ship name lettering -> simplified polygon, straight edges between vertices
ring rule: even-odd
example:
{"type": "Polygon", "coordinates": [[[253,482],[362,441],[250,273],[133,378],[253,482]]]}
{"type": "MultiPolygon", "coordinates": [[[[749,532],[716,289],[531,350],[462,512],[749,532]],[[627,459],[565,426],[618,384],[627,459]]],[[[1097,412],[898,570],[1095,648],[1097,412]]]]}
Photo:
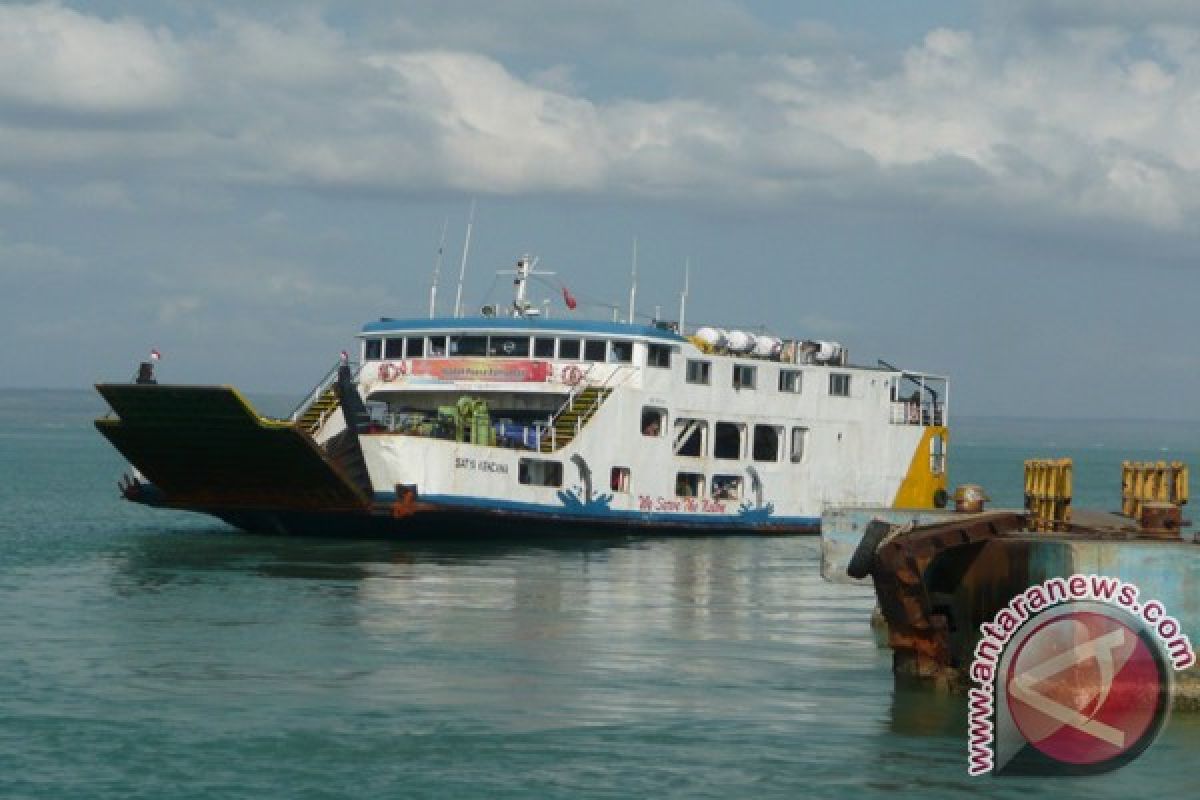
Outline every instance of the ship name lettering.
{"type": "Polygon", "coordinates": [[[474,458],[460,457],[455,458],[455,469],[465,469],[497,474],[507,475],[509,471],[508,465],[502,463],[489,461],[478,461],[474,458]]]}

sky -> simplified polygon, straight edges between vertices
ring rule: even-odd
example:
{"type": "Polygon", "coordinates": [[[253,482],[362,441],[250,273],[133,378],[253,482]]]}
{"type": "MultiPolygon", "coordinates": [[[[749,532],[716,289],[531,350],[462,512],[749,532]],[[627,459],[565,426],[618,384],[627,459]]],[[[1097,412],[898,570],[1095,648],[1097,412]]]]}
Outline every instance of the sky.
{"type": "Polygon", "coordinates": [[[443,225],[446,231],[440,310],[449,311],[471,203],[475,204],[464,306],[508,300],[508,285],[493,274],[530,252],[595,313],[627,304],[632,246],[638,241],[639,312],[677,317],[685,261],[691,265],[687,321],[842,342],[858,364],[888,363],[951,377],[951,414],[1061,417],[1199,419],[1200,366],[1195,319],[1200,278],[1200,4],[1187,0],[1047,0],[868,2],[601,1],[213,2],[109,0],[0,4],[0,387],[85,388],[96,381],[127,380],[152,346],[163,352],[160,379],[179,383],[230,383],[254,392],[307,393],[367,320],[424,315],[443,225]]]}

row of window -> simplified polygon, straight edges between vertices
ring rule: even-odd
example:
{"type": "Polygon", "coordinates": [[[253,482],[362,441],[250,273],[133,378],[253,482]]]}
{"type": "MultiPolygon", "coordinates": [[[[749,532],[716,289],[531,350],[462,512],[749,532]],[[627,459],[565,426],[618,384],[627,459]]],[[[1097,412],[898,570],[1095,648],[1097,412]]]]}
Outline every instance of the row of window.
{"type": "MultiPolygon", "coordinates": [[[[366,339],[364,343],[364,360],[394,360],[447,357],[485,357],[542,358],[571,361],[631,363],[633,359],[633,342],[628,340],[502,335],[440,335],[376,338],[366,339]]],[[[685,380],[692,384],[711,385],[712,361],[689,358],[686,363],[685,380]]],[[[731,383],[735,389],[757,389],[758,365],[734,364],[731,383]]],[[[672,351],[669,345],[650,343],[647,347],[647,366],[659,368],[670,368],[672,351]]],[[[802,370],[783,368],[778,373],[778,391],[799,394],[802,390],[802,370]]],[[[847,373],[830,373],[828,391],[830,396],[849,397],[851,376],[847,373]]]]}
{"type": "MultiPolygon", "coordinates": [[[[743,489],[743,480],[740,475],[726,474],[714,474],[706,492],[705,475],[692,472],[679,472],[676,477],[675,496],[697,498],[708,497],[715,500],[741,500],[743,489]]],[[[561,462],[545,459],[521,458],[518,467],[518,479],[521,484],[557,488],[563,485],[563,466],[561,462]]],[[[629,467],[615,466],[610,471],[610,490],[620,493],[629,493],[631,489],[631,472],[629,467]]]]}
{"type": "MultiPolygon", "coordinates": [[[[686,365],[685,379],[689,383],[704,385],[711,385],[711,362],[706,360],[688,359],[686,365]]],[[[732,386],[737,389],[757,389],[757,365],[735,364],[732,375],[732,386]]],[[[791,369],[780,369],[778,377],[778,391],[799,394],[802,390],[802,371],[791,369]]],[[[850,397],[850,385],[851,375],[847,373],[829,373],[829,396],[850,397]]]]}
{"type": "MultiPolygon", "coordinates": [[[[709,454],[715,459],[738,460],[750,459],[761,462],[776,462],[781,460],[787,427],[781,425],[741,423],[718,421],[713,425],[711,443],[708,420],[680,417],[675,419],[673,429],[673,451],[676,455],[688,457],[703,457],[709,454]]],[[[661,437],[666,430],[667,414],[666,409],[647,406],[642,409],[641,425],[642,435],[649,437],[661,437]]],[[[788,451],[790,460],[794,463],[802,462],[809,428],[796,426],[791,428],[788,451]]]]}
{"type": "MultiPolygon", "coordinates": [[[[518,479],[521,484],[558,488],[563,485],[563,464],[558,461],[535,458],[521,458],[518,467],[518,479]]],[[[733,453],[740,452],[740,438],[745,432],[745,425],[717,422],[714,444],[714,458],[738,458],[733,453]]],[[[778,459],[768,457],[773,447],[777,455],[784,428],[780,426],[755,425],[755,461],[770,461],[778,459]],[[760,430],[767,432],[760,440],[760,430]]],[[[708,496],[713,499],[739,500],[742,496],[743,484],[741,475],[717,474],[712,477],[708,496]]],[[[682,471],[676,475],[675,494],[680,497],[704,497],[705,483],[704,474],[682,471]]],[[[930,470],[935,475],[944,472],[946,463],[944,439],[936,435],[930,441],[930,470]]],[[[610,489],[615,492],[627,493],[631,491],[631,472],[629,467],[613,466],[610,475],[610,489]]],[[[793,427],[791,439],[791,461],[796,462],[802,461],[808,428],[793,427]]],[[[676,420],[677,429],[682,422],[687,428],[697,423],[705,425],[703,420],[676,420]]]]}
{"type": "MultiPolygon", "coordinates": [[[[601,362],[630,363],[633,359],[633,342],[629,340],[616,340],[558,337],[534,337],[514,335],[438,335],[376,338],[369,338],[364,341],[364,360],[396,360],[432,357],[486,357],[539,358],[601,362]]],[[[648,366],[670,368],[671,349],[668,345],[648,344],[648,366]]]]}
{"type": "MultiPolygon", "coordinates": [[[[517,480],[527,486],[545,486],[555,488],[563,486],[563,463],[546,458],[521,458],[517,466],[517,480]]],[[[742,500],[742,475],[714,475],[707,496],[715,500],[742,500]]],[[[676,498],[704,498],[704,475],[681,470],[676,476],[676,498]]],[[[936,475],[941,475],[946,468],[946,445],[941,437],[933,437],[929,444],[930,471],[936,475]]],[[[628,493],[632,491],[630,467],[613,467],[608,480],[608,487],[614,492],[628,493]]],[[[798,462],[804,458],[804,441],[808,436],[808,428],[792,428],[792,462],[798,462]]],[[[755,425],[756,438],[760,428],[773,429],[776,451],[784,427],[755,425]]],[[[733,425],[727,422],[717,422],[716,427],[733,425]]],[[[755,457],[755,461],[772,461],[772,459],[755,457]]],[[[731,440],[727,439],[724,446],[731,447],[731,440]]],[[[768,450],[764,449],[760,454],[766,457],[768,450]]],[[[723,458],[714,453],[714,458],[723,458]]]]}

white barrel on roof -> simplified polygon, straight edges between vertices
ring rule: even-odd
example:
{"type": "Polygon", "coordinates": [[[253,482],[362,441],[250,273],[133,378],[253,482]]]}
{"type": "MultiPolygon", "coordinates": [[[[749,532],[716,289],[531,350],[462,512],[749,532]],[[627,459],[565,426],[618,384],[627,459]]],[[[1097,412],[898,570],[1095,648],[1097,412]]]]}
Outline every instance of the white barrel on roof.
{"type": "Polygon", "coordinates": [[[782,347],[782,340],[776,337],[767,335],[761,335],[756,337],[755,344],[753,350],[754,355],[766,358],[774,358],[778,356],[782,347]]]}
{"type": "Polygon", "coordinates": [[[724,347],[726,343],[726,339],[724,331],[710,326],[705,326],[698,329],[693,335],[710,347],[715,348],[724,347]]]}
{"type": "Polygon", "coordinates": [[[754,349],[756,342],[756,337],[752,334],[744,331],[736,330],[730,333],[728,337],[727,348],[734,353],[749,353],[754,349]]]}
{"type": "Polygon", "coordinates": [[[839,359],[843,349],[840,343],[829,341],[820,341],[816,342],[818,346],[815,356],[815,360],[821,363],[829,363],[839,359]]]}

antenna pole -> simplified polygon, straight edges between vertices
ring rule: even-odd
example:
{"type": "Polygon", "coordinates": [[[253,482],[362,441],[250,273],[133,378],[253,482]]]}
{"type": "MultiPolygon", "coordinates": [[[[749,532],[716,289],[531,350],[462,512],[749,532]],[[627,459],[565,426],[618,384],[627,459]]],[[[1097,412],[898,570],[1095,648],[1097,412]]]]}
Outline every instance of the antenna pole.
{"type": "Polygon", "coordinates": [[[440,243],[437,253],[430,292],[429,318],[434,318],[436,311],[436,298],[442,263],[446,235],[448,224],[448,217],[445,217],[442,230],[440,243]]]}
{"type": "Polygon", "coordinates": [[[512,309],[512,317],[519,317],[533,316],[538,314],[538,310],[527,300],[527,284],[530,276],[553,276],[555,272],[542,272],[536,270],[537,258],[526,254],[518,259],[514,270],[498,270],[496,275],[513,275],[515,288],[512,309]]]}
{"type": "Polygon", "coordinates": [[[632,276],[630,294],[628,323],[633,325],[635,316],[637,284],[637,238],[633,238],[632,261],[632,276]]]}
{"type": "Polygon", "coordinates": [[[685,320],[686,304],[689,292],[690,274],[690,258],[685,258],[685,278],[683,290],[681,295],[679,319],[679,331],[681,335],[685,335],[685,320]]]}
{"type": "Polygon", "coordinates": [[[457,318],[461,316],[461,303],[463,287],[471,237],[474,213],[475,211],[475,200],[472,199],[465,236],[456,295],[454,316],[457,318]]]}

